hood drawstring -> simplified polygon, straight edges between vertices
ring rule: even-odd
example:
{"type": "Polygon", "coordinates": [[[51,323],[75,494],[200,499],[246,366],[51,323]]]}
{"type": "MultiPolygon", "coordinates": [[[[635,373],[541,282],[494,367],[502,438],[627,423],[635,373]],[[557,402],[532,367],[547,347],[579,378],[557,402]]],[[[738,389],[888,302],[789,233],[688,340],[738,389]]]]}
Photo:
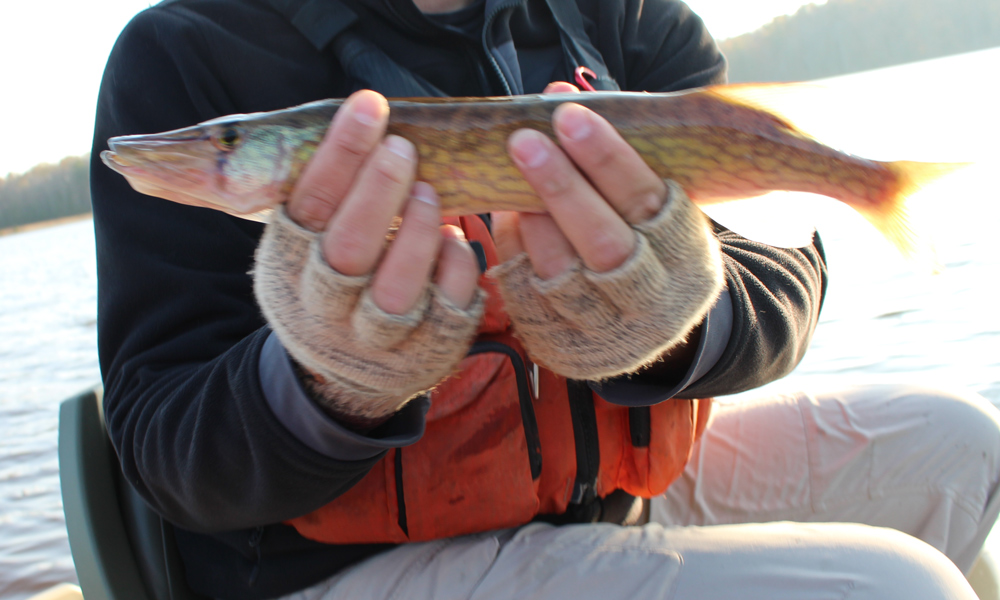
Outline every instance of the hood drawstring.
{"type": "Polygon", "coordinates": [[[575,81],[582,90],[589,91],[596,91],[592,84],[588,81],[587,77],[597,80],[597,75],[592,70],[585,66],[578,66],[574,72],[575,81]]]}

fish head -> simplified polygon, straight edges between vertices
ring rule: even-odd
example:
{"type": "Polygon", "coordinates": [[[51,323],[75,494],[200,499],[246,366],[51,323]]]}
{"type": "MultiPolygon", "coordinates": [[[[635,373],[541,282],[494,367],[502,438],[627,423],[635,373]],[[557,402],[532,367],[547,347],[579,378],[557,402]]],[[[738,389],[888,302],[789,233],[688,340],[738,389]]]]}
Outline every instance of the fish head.
{"type": "Polygon", "coordinates": [[[101,153],[101,159],[109,167],[125,177],[136,191],[184,204],[221,210],[234,215],[248,217],[284,202],[301,169],[322,137],[323,131],[281,122],[265,113],[254,115],[233,115],[205,122],[195,126],[157,134],[122,136],[108,140],[109,149],[101,153]]]}

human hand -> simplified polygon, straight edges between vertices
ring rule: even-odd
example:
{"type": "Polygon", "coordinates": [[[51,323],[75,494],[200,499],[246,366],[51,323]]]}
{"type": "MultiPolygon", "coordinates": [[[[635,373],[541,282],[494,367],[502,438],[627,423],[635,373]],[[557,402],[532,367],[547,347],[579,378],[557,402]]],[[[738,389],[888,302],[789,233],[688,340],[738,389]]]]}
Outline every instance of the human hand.
{"type": "MultiPolygon", "coordinates": [[[[675,183],[661,180],[607,121],[580,105],[566,102],[554,111],[553,125],[560,147],[539,131],[519,130],[510,137],[508,147],[514,162],[549,210],[548,214],[495,213],[493,222],[500,258],[507,261],[494,271],[515,329],[534,361],[566,377],[595,380],[631,372],[658,359],[666,350],[678,344],[700,323],[722,288],[721,252],[705,218],[675,183]]],[[[546,91],[570,91],[569,84],[553,84],[546,91]]]]}
{"type": "Polygon", "coordinates": [[[265,316],[291,356],[309,372],[312,390],[333,414],[368,426],[391,415],[408,400],[446,377],[464,356],[476,330],[483,306],[477,260],[459,228],[441,225],[440,208],[433,188],[416,180],[416,153],[412,143],[395,136],[384,137],[389,107],[383,97],[369,90],[353,94],[336,113],[330,129],[297,183],[284,209],[276,212],[261,241],[254,272],[256,296],[265,316]],[[387,245],[387,233],[398,214],[402,218],[392,242],[387,245]]]}

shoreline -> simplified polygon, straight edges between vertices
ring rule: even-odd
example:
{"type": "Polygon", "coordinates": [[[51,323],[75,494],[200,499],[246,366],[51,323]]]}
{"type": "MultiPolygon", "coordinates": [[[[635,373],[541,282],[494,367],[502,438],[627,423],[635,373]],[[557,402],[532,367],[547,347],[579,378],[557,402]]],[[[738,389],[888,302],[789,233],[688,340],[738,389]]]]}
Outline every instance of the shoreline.
{"type": "Polygon", "coordinates": [[[26,224],[9,227],[0,229],[0,237],[22,233],[46,228],[70,223],[86,219],[92,218],[92,213],[86,213],[26,224]]]}

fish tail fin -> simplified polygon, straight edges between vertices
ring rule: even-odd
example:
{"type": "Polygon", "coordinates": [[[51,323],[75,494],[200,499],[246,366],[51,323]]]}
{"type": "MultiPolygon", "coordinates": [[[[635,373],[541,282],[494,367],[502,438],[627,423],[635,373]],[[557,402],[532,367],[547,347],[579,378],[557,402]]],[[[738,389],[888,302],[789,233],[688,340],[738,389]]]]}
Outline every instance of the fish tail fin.
{"type": "Polygon", "coordinates": [[[907,259],[933,263],[929,266],[935,271],[939,270],[935,257],[933,246],[928,238],[920,234],[913,224],[911,199],[914,194],[929,184],[968,165],[970,163],[930,163],[907,161],[898,161],[885,164],[897,176],[895,190],[882,202],[875,206],[869,206],[858,211],[877,228],[888,241],[907,259]]]}
{"type": "Polygon", "coordinates": [[[925,186],[961,169],[968,167],[973,163],[966,162],[936,163],[905,161],[894,161],[886,164],[897,175],[899,183],[899,188],[897,193],[908,197],[925,186]]]}

